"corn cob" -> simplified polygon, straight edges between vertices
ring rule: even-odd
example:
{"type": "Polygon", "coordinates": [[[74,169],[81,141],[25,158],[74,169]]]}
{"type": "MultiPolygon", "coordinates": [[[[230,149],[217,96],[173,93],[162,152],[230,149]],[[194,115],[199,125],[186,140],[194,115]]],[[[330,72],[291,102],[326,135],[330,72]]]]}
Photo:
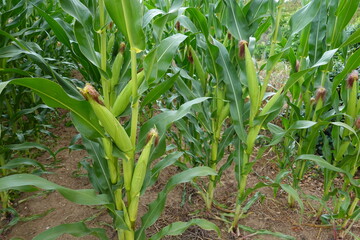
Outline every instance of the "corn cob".
{"type": "MultiPolygon", "coordinates": [[[[132,80],[128,82],[128,83],[117,97],[115,101],[111,110],[111,112],[115,115],[113,116],[118,116],[123,113],[129,104],[130,103],[130,99],[132,92],[132,85],[133,81],[132,80]]],[[[137,79],[138,87],[140,86],[144,79],[144,71],[142,71],[137,74],[137,79]]]]}
{"type": "Polygon", "coordinates": [[[157,129],[151,129],[148,135],[149,140],[145,146],[140,156],[135,168],[131,184],[131,188],[130,193],[131,201],[128,209],[129,217],[131,222],[135,222],[137,216],[140,193],[146,174],[148,162],[150,154],[150,151],[155,139],[156,138],[158,134],[156,130],[157,129]]]}
{"type": "Polygon", "coordinates": [[[105,107],[100,99],[99,94],[88,82],[84,88],[85,89],[81,89],[81,92],[84,96],[89,102],[94,112],[101,124],[105,130],[110,136],[119,149],[128,155],[132,151],[133,147],[131,143],[130,139],[128,135],[123,127],[110,111],[105,107]]]}
{"type": "Polygon", "coordinates": [[[125,47],[123,42],[120,46],[120,49],[113,63],[112,68],[112,77],[110,81],[110,102],[111,106],[113,106],[115,99],[115,87],[118,83],[121,70],[123,65],[124,58],[123,54],[124,54],[125,47]]]}

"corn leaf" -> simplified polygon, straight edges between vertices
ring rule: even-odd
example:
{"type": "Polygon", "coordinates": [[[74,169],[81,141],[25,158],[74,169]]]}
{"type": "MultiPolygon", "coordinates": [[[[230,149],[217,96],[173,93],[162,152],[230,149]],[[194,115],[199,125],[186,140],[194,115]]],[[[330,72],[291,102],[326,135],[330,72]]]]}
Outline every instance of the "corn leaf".
{"type": "Polygon", "coordinates": [[[228,99],[230,103],[230,113],[233,120],[235,130],[237,134],[241,140],[246,141],[247,136],[244,127],[243,123],[244,121],[243,117],[244,111],[244,103],[242,97],[242,87],[239,79],[233,66],[230,61],[229,55],[225,47],[218,41],[214,40],[215,45],[219,48],[219,53],[218,62],[222,69],[220,73],[226,85],[227,85],[228,99]]]}
{"type": "Polygon", "coordinates": [[[83,3],[78,0],[60,0],[60,4],[64,11],[66,12],[80,22],[83,27],[90,31],[93,27],[93,17],[90,11],[83,3]]]}
{"type": "Polygon", "coordinates": [[[148,93],[142,102],[142,106],[144,106],[156,100],[163,94],[171,88],[174,84],[177,79],[178,81],[179,75],[179,73],[174,74],[174,75],[167,79],[163,82],[159,84],[148,93]]]}
{"type": "Polygon", "coordinates": [[[69,37],[66,32],[60,24],[44,11],[36,6],[34,6],[42,17],[45,19],[50,26],[52,30],[53,30],[55,35],[58,39],[61,42],[69,48],[71,48],[71,45],[69,37]]]}
{"type": "Polygon", "coordinates": [[[338,173],[342,173],[346,175],[351,183],[352,184],[355,186],[359,187],[360,183],[360,181],[353,178],[351,174],[349,172],[342,169],[334,166],[330,163],[323,159],[322,157],[310,154],[305,154],[297,157],[296,160],[310,160],[314,162],[320,166],[321,167],[338,173]]]}
{"type": "Polygon", "coordinates": [[[345,47],[349,45],[355,44],[360,42],[360,28],[358,29],[343,43],[342,44],[339,48],[341,48],[345,47]]]}
{"type": "Polygon", "coordinates": [[[184,171],[173,176],[170,179],[163,190],[159,193],[157,199],[150,203],[148,212],[141,218],[142,225],[138,232],[137,230],[136,237],[137,240],[142,239],[145,233],[144,231],[149,227],[155,223],[155,222],[160,216],[165,206],[166,199],[167,195],[176,185],[187,182],[192,181],[192,179],[196,177],[200,177],[212,175],[216,175],[216,171],[208,167],[196,167],[184,171]]]}
{"type": "MultiPolygon", "coordinates": [[[[302,201],[297,191],[289,185],[287,184],[280,184],[281,188],[285,191],[296,200],[299,205],[301,211],[301,215],[302,215],[304,211],[304,206],[302,201]]],[[[303,216],[299,217],[301,218],[303,216]]]]}
{"type": "Polygon", "coordinates": [[[179,46],[179,45],[188,37],[182,34],[175,34],[165,39],[145,57],[144,64],[145,73],[146,79],[149,83],[151,83],[158,79],[162,78],[168,69],[175,54],[179,46]]]}
{"type": "Polygon", "coordinates": [[[151,170],[151,174],[150,179],[148,182],[147,187],[152,186],[156,181],[161,171],[162,170],[176,162],[183,154],[182,152],[174,152],[169,154],[156,164],[151,170]]]}
{"type": "Polygon", "coordinates": [[[41,170],[45,171],[45,169],[43,165],[37,161],[33,160],[34,159],[24,158],[17,158],[9,161],[4,165],[0,167],[0,169],[12,169],[24,166],[24,165],[37,167],[43,169],[41,170]]]}
{"type": "Polygon", "coordinates": [[[310,2],[299,10],[294,14],[292,16],[290,20],[291,34],[292,36],[299,32],[303,29],[310,23],[313,21],[313,20],[317,15],[320,9],[322,0],[321,2],[316,0],[310,2]]]}
{"type": "Polygon", "coordinates": [[[62,224],[57,226],[49,229],[45,231],[33,238],[33,240],[55,240],[57,239],[64,234],[69,234],[75,237],[81,237],[91,235],[98,237],[101,240],[106,240],[110,239],[106,236],[106,233],[105,229],[99,228],[89,228],[82,222],[76,222],[78,223],[62,224]]]}
{"type": "Polygon", "coordinates": [[[224,23],[227,27],[233,36],[238,40],[244,40],[248,41],[250,34],[249,36],[248,22],[242,8],[241,8],[235,0],[227,0],[225,1],[226,5],[226,12],[224,19],[224,23]]]}
{"type": "Polygon", "coordinates": [[[80,51],[81,51],[86,58],[93,64],[98,67],[100,67],[100,55],[99,53],[95,51],[94,44],[94,39],[92,35],[92,31],[89,31],[85,28],[78,22],[75,22],[74,26],[74,30],[75,36],[78,42],[80,51]]]}
{"type": "Polygon", "coordinates": [[[41,150],[47,151],[55,160],[56,156],[54,152],[46,146],[45,145],[34,142],[25,142],[23,143],[18,144],[14,144],[6,145],[5,147],[11,150],[19,151],[24,150],[26,150],[34,148],[41,150]]]}
{"type": "Polygon", "coordinates": [[[327,23],[326,25],[327,18],[327,14],[326,1],[322,1],[322,4],[318,13],[311,25],[311,27],[309,39],[309,55],[312,63],[318,61],[321,55],[326,49],[325,40],[327,29],[327,23]]]}
{"type": "Polygon", "coordinates": [[[102,205],[110,203],[106,195],[97,195],[94,189],[83,189],[75,190],[64,187],[49,181],[45,179],[35,175],[27,174],[15,174],[8,176],[0,178],[0,191],[3,191],[11,189],[18,189],[19,187],[30,186],[34,186],[46,190],[54,190],[58,191],[61,195],[70,201],[78,204],[85,205],[102,205]]]}
{"type": "Polygon", "coordinates": [[[112,198],[114,198],[112,189],[112,185],[110,180],[108,167],[107,162],[104,156],[105,156],[104,150],[98,142],[92,141],[84,137],[83,136],[82,140],[85,147],[92,160],[91,166],[87,161],[80,162],[88,172],[89,179],[92,184],[97,191],[101,193],[110,194],[112,198]]]}
{"type": "Polygon", "coordinates": [[[188,222],[176,222],[169,225],[163,228],[149,239],[152,240],[158,240],[165,236],[174,236],[179,235],[186,231],[190,226],[192,226],[196,225],[205,230],[211,230],[215,231],[218,235],[218,237],[221,237],[221,233],[218,227],[213,223],[204,219],[193,219],[188,222]]]}
{"type": "Polygon", "coordinates": [[[51,107],[57,107],[66,109],[70,110],[77,119],[81,120],[81,126],[76,126],[81,133],[90,138],[104,136],[103,130],[93,112],[90,105],[87,101],[80,101],[70,97],[65,92],[59,85],[47,79],[41,78],[20,78],[0,83],[0,94],[7,84],[14,84],[23,86],[27,87],[31,89],[37,94],[41,97],[46,104],[51,107]]]}
{"type": "Polygon", "coordinates": [[[268,235],[276,237],[282,239],[290,240],[294,240],[297,238],[287,235],[277,232],[272,232],[268,230],[259,230],[251,228],[247,226],[241,225],[239,225],[239,229],[240,228],[245,231],[249,232],[255,235],[268,235]]]}
{"type": "Polygon", "coordinates": [[[123,0],[119,1],[111,0],[105,0],[105,5],[108,12],[110,16],[114,22],[121,31],[128,39],[130,43],[131,48],[135,48],[134,49],[137,53],[145,49],[145,36],[142,28],[143,18],[143,12],[142,5],[139,0],[123,0]]]}

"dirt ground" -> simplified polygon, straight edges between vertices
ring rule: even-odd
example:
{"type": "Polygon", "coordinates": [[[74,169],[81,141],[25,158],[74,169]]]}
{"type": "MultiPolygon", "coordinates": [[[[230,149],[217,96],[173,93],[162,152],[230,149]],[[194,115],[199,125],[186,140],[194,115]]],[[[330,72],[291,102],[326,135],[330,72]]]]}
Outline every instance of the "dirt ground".
{"type": "MultiPolygon", "coordinates": [[[[84,221],[88,226],[105,228],[110,239],[117,239],[116,233],[111,227],[111,219],[108,215],[106,209],[101,207],[82,206],[69,202],[56,192],[43,192],[35,197],[27,198],[35,193],[22,194],[20,199],[15,199],[14,205],[21,217],[29,217],[48,212],[45,216],[29,221],[20,222],[0,236],[1,240],[19,239],[28,240],[45,230],[60,224],[80,221],[84,221]],[[19,203],[23,198],[28,200],[19,203]]],[[[254,229],[278,232],[292,236],[299,240],[334,240],[338,233],[333,228],[321,226],[312,217],[315,212],[316,206],[304,199],[305,211],[302,218],[298,207],[290,209],[287,204],[287,194],[280,190],[275,198],[271,188],[263,188],[259,190],[265,197],[262,202],[258,201],[251,207],[246,218],[241,220],[240,224],[254,229]]],[[[273,236],[254,234],[241,230],[238,236],[232,233],[228,233],[229,223],[224,222],[226,212],[219,207],[215,208],[210,212],[204,211],[204,201],[190,184],[185,184],[177,187],[169,194],[164,212],[160,218],[147,232],[149,237],[167,224],[177,221],[187,221],[193,218],[204,218],[213,222],[218,225],[222,232],[222,239],[226,240],[237,239],[261,239],[266,240],[281,239],[273,236]]],[[[48,167],[52,174],[42,175],[47,179],[61,185],[75,189],[92,188],[84,172],[77,164],[87,156],[84,150],[70,152],[66,150],[59,153],[56,165],[47,153],[36,159],[48,167]]],[[[231,166],[224,174],[221,181],[217,186],[215,198],[218,203],[227,206],[227,209],[233,209],[234,205],[237,184],[231,166]]],[[[270,151],[262,157],[254,167],[254,171],[249,178],[249,186],[254,186],[264,175],[274,179],[278,171],[273,155],[270,151]]],[[[158,193],[166,183],[170,177],[181,170],[173,166],[164,170],[159,177],[159,181],[142,196],[140,206],[139,215],[144,214],[149,203],[156,198],[158,193]]],[[[56,141],[50,140],[48,145],[54,150],[69,145],[73,136],[77,134],[76,130],[68,124],[66,118],[52,131],[58,137],[56,141]]],[[[217,239],[216,234],[210,231],[205,231],[197,227],[190,227],[183,235],[163,238],[167,239],[217,239]]],[[[319,178],[309,176],[301,183],[305,193],[321,196],[322,190],[322,184],[319,178]]],[[[89,236],[78,238],[63,234],[59,239],[63,240],[80,239],[92,240],[97,238],[89,236]]],[[[356,223],[352,229],[353,234],[360,235],[360,224],[356,223]]],[[[344,239],[353,239],[348,236],[344,239]]]]}

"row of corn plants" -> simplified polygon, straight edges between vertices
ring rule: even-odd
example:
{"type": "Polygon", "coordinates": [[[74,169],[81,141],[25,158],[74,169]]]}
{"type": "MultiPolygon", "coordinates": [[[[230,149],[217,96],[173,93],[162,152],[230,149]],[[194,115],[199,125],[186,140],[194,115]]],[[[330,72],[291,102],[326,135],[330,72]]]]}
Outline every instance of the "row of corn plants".
{"type": "MultiPolygon", "coordinates": [[[[6,78],[0,84],[0,91],[7,91],[16,84],[32,89],[49,107],[70,109],[72,122],[81,135],[92,162],[81,162],[94,186],[94,190],[73,190],[54,184],[34,175],[16,174],[0,179],[0,190],[4,190],[32,185],[40,188],[57,190],[69,200],[80,204],[105,205],[113,219],[119,239],[146,239],[146,231],[159,217],[165,206],[166,196],[176,184],[190,182],[202,197],[209,211],[215,203],[214,194],[225,170],[232,167],[238,184],[235,203],[231,208],[229,231],[237,232],[240,220],[260,197],[256,190],[263,187],[272,187],[275,193],[280,188],[287,193],[290,207],[295,207],[295,202],[304,211],[303,197],[308,197],[301,192],[300,183],[305,175],[315,164],[320,167],[324,180],[323,197],[317,199],[320,207],[315,215],[326,223],[338,224],[345,236],[360,216],[359,201],[359,181],[355,177],[359,162],[359,85],[358,81],[359,49],[349,50],[355,44],[359,43],[359,29],[348,36],[345,30],[358,8],[360,0],[303,1],[303,6],[289,17],[290,34],[283,35],[283,13],[287,3],[281,0],[223,1],[123,1],[119,3],[112,0],[87,1],[61,0],[53,5],[30,5],[45,23],[49,33],[53,33],[84,76],[87,83],[75,82],[63,77],[49,62],[36,52],[32,43],[20,40],[6,31],[0,32],[6,40],[5,47],[1,48],[2,59],[19,55],[25,56],[42,70],[46,77],[6,78]],[[278,163],[280,170],[271,182],[260,182],[254,186],[248,186],[248,178],[256,161],[254,149],[264,130],[271,132],[272,136],[262,148],[279,151],[278,163]],[[159,171],[175,162],[183,171],[173,176],[141,219],[141,224],[137,224],[140,196],[156,181],[159,171]],[[280,89],[270,88],[274,70],[280,61],[289,64],[292,70],[280,89]],[[268,36],[270,49],[266,63],[259,67],[254,59],[255,50],[262,36],[268,36]],[[332,79],[334,60],[343,62],[345,68],[332,79]],[[173,125],[178,131],[171,131],[171,141],[177,149],[168,151],[167,130],[173,125]],[[342,186],[337,188],[334,182],[337,177],[343,178],[342,186]],[[58,5],[62,8],[62,13],[50,10],[58,5]],[[161,111],[153,110],[153,106],[161,106],[161,111]],[[335,207],[331,210],[326,206],[330,202],[335,207]],[[199,177],[206,177],[208,181],[200,181],[199,177]],[[280,120],[280,124],[275,124],[274,119],[280,120]]],[[[181,234],[190,225],[197,225],[205,229],[219,231],[213,223],[203,219],[194,219],[189,222],[177,222],[162,229],[149,239],[158,239],[166,235],[181,234]]],[[[92,234],[107,240],[104,230],[87,228],[83,223],[74,223],[70,231],[60,227],[41,233],[36,239],[43,239],[50,234],[75,233],[79,227],[86,234],[92,234]]],[[[17,76],[20,72],[19,66],[14,66],[17,76]]]]}
{"type": "MultiPolygon", "coordinates": [[[[17,86],[11,86],[4,91],[0,96],[0,159],[1,177],[16,173],[29,172],[38,175],[46,171],[44,166],[35,160],[36,154],[32,149],[38,149],[48,151],[55,161],[57,152],[41,144],[40,139],[45,136],[54,137],[49,130],[52,126],[48,118],[57,113],[51,107],[44,105],[39,97],[28,89],[17,86]]],[[[1,47],[0,58],[0,78],[2,82],[7,81],[16,77],[24,77],[43,76],[40,65],[35,65],[24,56],[25,54],[16,47],[11,45],[12,38],[17,38],[21,39],[20,44],[27,42],[28,46],[26,54],[30,55],[34,54],[42,48],[48,52],[53,52],[56,48],[56,39],[54,36],[50,39],[42,27],[45,21],[38,18],[32,5],[24,1],[8,1],[0,3],[1,14],[0,29],[0,43],[1,47]]],[[[13,191],[3,191],[0,195],[2,206],[1,213],[4,218],[10,222],[7,226],[2,226],[0,232],[6,231],[7,228],[17,223],[20,219],[16,211],[11,205],[12,200],[17,194],[13,191]]]]}

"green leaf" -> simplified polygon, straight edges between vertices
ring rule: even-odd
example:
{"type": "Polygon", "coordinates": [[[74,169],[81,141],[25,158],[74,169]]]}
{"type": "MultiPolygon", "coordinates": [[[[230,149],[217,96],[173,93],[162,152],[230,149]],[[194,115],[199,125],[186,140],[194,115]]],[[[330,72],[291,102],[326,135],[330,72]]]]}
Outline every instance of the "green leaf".
{"type": "Polygon", "coordinates": [[[340,2],[335,12],[336,18],[336,23],[332,30],[333,32],[332,36],[331,37],[331,42],[332,46],[338,46],[341,44],[339,44],[342,38],[342,33],[345,28],[356,12],[358,10],[359,6],[359,0],[349,0],[343,1],[345,0],[341,1],[340,2]]]}
{"type": "MultiPolygon", "coordinates": [[[[301,215],[303,214],[304,210],[304,206],[302,200],[301,200],[297,191],[289,185],[287,184],[280,184],[281,188],[285,191],[297,201],[299,205],[301,211],[301,215]]],[[[300,218],[302,218],[301,216],[300,218]]]]}
{"type": "Polygon", "coordinates": [[[164,135],[170,124],[182,118],[186,115],[190,113],[191,107],[195,104],[201,103],[202,102],[208,99],[207,97],[203,97],[201,98],[197,98],[193,100],[187,102],[180,106],[178,110],[169,110],[159,114],[149,120],[145,123],[143,125],[140,130],[139,137],[140,135],[139,144],[141,146],[143,146],[145,142],[146,136],[150,129],[156,126],[157,129],[159,134],[159,138],[161,139],[164,135]]]}
{"type": "Polygon", "coordinates": [[[322,158],[318,156],[310,154],[305,154],[297,157],[296,160],[310,160],[314,162],[320,166],[321,167],[338,173],[342,173],[346,175],[351,183],[355,186],[359,186],[360,182],[360,180],[355,180],[349,172],[342,169],[334,166],[322,158]]]}
{"type": "Polygon", "coordinates": [[[193,219],[188,222],[176,222],[169,225],[165,227],[158,232],[149,239],[152,240],[158,240],[165,236],[174,236],[179,235],[186,231],[190,226],[192,226],[196,225],[205,230],[212,230],[217,232],[219,238],[220,236],[221,238],[221,233],[219,228],[213,223],[209,221],[202,219],[193,219]]]}
{"type": "Polygon", "coordinates": [[[0,68],[0,74],[14,73],[27,77],[31,77],[31,74],[29,72],[21,70],[22,69],[8,68],[0,68]]]}
{"type": "Polygon", "coordinates": [[[163,94],[171,88],[174,84],[177,79],[178,81],[179,73],[176,73],[168,79],[159,84],[148,93],[142,102],[142,106],[144,106],[156,100],[163,94]]]}
{"type": "Polygon", "coordinates": [[[207,24],[207,20],[205,17],[198,8],[188,8],[187,7],[186,12],[190,14],[190,16],[194,23],[201,31],[204,34],[205,38],[206,39],[207,39],[209,35],[209,29],[207,24]]]}
{"type": "Polygon", "coordinates": [[[13,150],[19,151],[23,150],[27,150],[32,148],[36,148],[37,149],[46,151],[55,159],[56,157],[54,152],[49,148],[42,144],[33,142],[27,142],[23,143],[15,144],[6,145],[6,148],[13,150]]]}
{"type": "Polygon", "coordinates": [[[78,0],[60,0],[60,4],[64,11],[66,12],[77,20],[85,29],[86,27],[88,31],[92,29],[93,25],[92,16],[90,11],[83,3],[78,0]]]}
{"type": "Polygon", "coordinates": [[[241,225],[239,225],[239,229],[240,228],[245,231],[249,232],[255,235],[268,235],[276,237],[281,239],[292,240],[296,240],[296,238],[291,236],[287,235],[277,232],[272,232],[268,230],[258,230],[251,228],[247,226],[241,225]]]}
{"type": "Polygon", "coordinates": [[[233,36],[238,40],[244,40],[248,41],[249,35],[248,23],[245,15],[242,8],[238,5],[237,1],[233,0],[227,0],[225,1],[226,5],[226,10],[224,18],[224,23],[227,27],[233,36]]]}
{"type": "Polygon", "coordinates": [[[105,0],[105,5],[108,12],[110,16],[114,22],[121,31],[128,39],[130,43],[131,48],[135,48],[134,49],[137,53],[145,49],[145,36],[142,28],[143,18],[143,12],[142,5],[139,0],[123,0],[119,1],[109,0],[105,0]]]}
{"type": "Polygon", "coordinates": [[[38,143],[32,142],[27,142],[19,144],[14,144],[6,145],[5,147],[12,150],[18,150],[16,151],[27,150],[33,148],[40,149],[38,150],[43,150],[47,151],[55,160],[56,157],[53,151],[44,145],[38,143]]]}
{"type": "Polygon", "coordinates": [[[161,41],[159,45],[155,48],[146,56],[144,61],[144,65],[146,80],[151,83],[163,77],[166,72],[171,64],[171,62],[179,46],[179,45],[188,37],[182,34],[175,34],[161,41]]]}
{"type": "Polygon", "coordinates": [[[159,15],[162,15],[167,14],[165,12],[159,9],[150,9],[150,10],[146,12],[143,18],[143,23],[142,25],[144,29],[149,23],[150,23],[152,19],[159,15]]]}
{"type": "Polygon", "coordinates": [[[83,136],[82,140],[85,147],[92,160],[92,164],[90,165],[82,164],[88,172],[89,179],[92,184],[96,190],[102,193],[110,194],[112,198],[114,198],[112,189],[112,185],[110,180],[108,167],[103,148],[98,142],[92,141],[84,137],[83,136]]]}
{"type": "Polygon", "coordinates": [[[254,34],[254,36],[256,39],[258,41],[264,33],[268,30],[271,25],[271,18],[269,18],[271,17],[267,18],[267,20],[262,23],[261,24],[257,29],[254,34]]]}
{"type": "Polygon", "coordinates": [[[160,173],[160,171],[171,165],[177,161],[183,154],[182,152],[174,152],[169,154],[155,165],[151,170],[151,174],[149,184],[148,182],[148,186],[149,186],[153,185],[156,181],[160,173]]]}
{"type": "Polygon", "coordinates": [[[218,62],[222,69],[220,73],[224,81],[227,86],[227,93],[228,99],[230,103],[230,110],[231,116],[233,120],[234,127],[237,134],[241,140],[246,141],[247,136],[244,127],[243,123],[244,121],[243,117],[244,111],[244,103],[242,99],[242,87],[233,65],[230,61],[229,55],[225,47],[218,41],[214,40],[215,45],[219,48],[219,53],[218,62]]]}
{"type": "Polygon", "coordinates": [[[0,169],[12,169],[20,167],[25,165],[32,166],[40,168],[44,171],[46,171],[45,170],[44,166],[40,163],[32,159],[26,158],[17,158],[9,161],[4,165],[0,167],[0,169]]]}
{"type": "Polygon", "coordinates": [[[89,61],[95,65],[95,66],[100,67],[100,55],[99,53],[95,51],[94,44],[94,40],[92,35],[92,31],[87,30],[87,29],[78,22],[75,22],[74,26],[74,30],[75,36],[78,42],[80,50],[89,61]]]}
{"type": "Polygon", "coordinates": [[[35,240],[55,240],[57,239],[64,234],[69,234],[75,237],[81,237],[89,235],[92,235],[97,237],[101,240],[106,240],[110,239],[106,236],[106,232],[105,229],[97,228],[89,228],[82,222],[76,222],[78,223],[62,224],[57,226],[49,229],[41,233],[32,239],[35,240]]]}
{"type": "Polygon", "coordinates": [[[290,128],[291,129],[306,129],[311,127],[317,124],[317,122],[304,120],[299,120],[295,122],[290,128]]]}
{"type": "Polygon", "coordinates": [[[312,63],[313,63],[319,60],[321,54],[325,51],[326,47],[325,41],[327,26],[327,12],[326,1],[322,1],[322,4],[320,8],[319,12],[317,16],[314,20],[311,25],[310,35],[308,39],[309,47],[309,55],[312,63]]]}
{"type": "Polygon", "coordinates": [[[326,51],[318,61],[318,62],[313,65],[312,68],[318,67],[324,65],[328,63],[337,51],[339,49],[331,49],[333,50],[326,51]]]}
{"type": "Polygon", "coordinates": [[[349,45],[356,44],[360,42],[360,28],[358,29],[344,42],[343,42],[339,48],[343,48],[349,45]]]}
{"type": "Polygon", "coordinates": [[[316,0],[310,2],[299,10],[294,14],[292,16],[290,20],[291,34],[292,35],[294,35],[299,32],[303,29],[310,23],[313,21],[313,20],[317,15],[320,9],[321,3],[323,1],[316,1],[316,0]]]}
{"type": "Polygon", "coordinates": [[[68,200],[78,204],[85,205],[102,205],[110,203],[106,195],[97,195],[93,189],[85,189],[75,190],[64,187],[56,184],[38,176],[33,175],[29,174],[16,174],[0,178],[0,191],[5,191],[11,189],[17,189],[24,186],[34,186],[42,189],[49,190],[55,190],[57,191],[68,200]]]}
{"type": "Polygon", "coordinates": [[[11,58],[16,57],[23,53],[25,53],[25,51],[18,48],[16,46],[10,45],[11,46],[7,46],[0,48],[0,58],[11,58]]]}
{"type": "Polygon", "coordinates": [[[184,171],[173,176],[170,179],[163,190],[159,193],[157,199],[150,203],[148,212],[141,218],[142,223],[141,227],[137,233],[136,238],[138,240],[143,236],[145,230],[149,227],[155,223],[155,222],[160,216],[165,206],[166,198],[168,193],[178,184],[179,184],[191,181],[194,177],[201,177],[211,175],[216,175],[216,171],[208,167],[196,167],[184,171]]]}
{"type": "Polygon", "coordinates": [[[44,11],[36,6],[34,6],[42,17],[44,18],[54,32],[55,35],[58,39],[61,42],[66,46],[69,48],[71,48],[71,44],[69,38],[69,37],[66,32],[60,24],[44,11]]]}
{"type": "Polygon", "coordinates": [[[356,131],[351,127],[349,125],[342,122],[331,122],[331,124],[342,127],[350,131],[351,132],[358,138],[356,131]]]}
{"type": "MultiPolygon", "coordinates": [[[[87,131],[82,133],[88,137],[91,138],[102,136],[104,136],[104,132],[93,112],[90,105],[87,101],[79,101],[73,98],[69,97],[59,85],[49,80],[42,78],[20,78],[0,83],[0,94],[7,84],[14,84],[23,86],[27,87],[31,89],[37,94],[41,97],[46,104],[51,107],[58,107],[70,110],[78,119],[81,119],[82,124],[85,124],[87,131]]],[[[79,131],[84,128],[78,128],[79,131]]]]}

